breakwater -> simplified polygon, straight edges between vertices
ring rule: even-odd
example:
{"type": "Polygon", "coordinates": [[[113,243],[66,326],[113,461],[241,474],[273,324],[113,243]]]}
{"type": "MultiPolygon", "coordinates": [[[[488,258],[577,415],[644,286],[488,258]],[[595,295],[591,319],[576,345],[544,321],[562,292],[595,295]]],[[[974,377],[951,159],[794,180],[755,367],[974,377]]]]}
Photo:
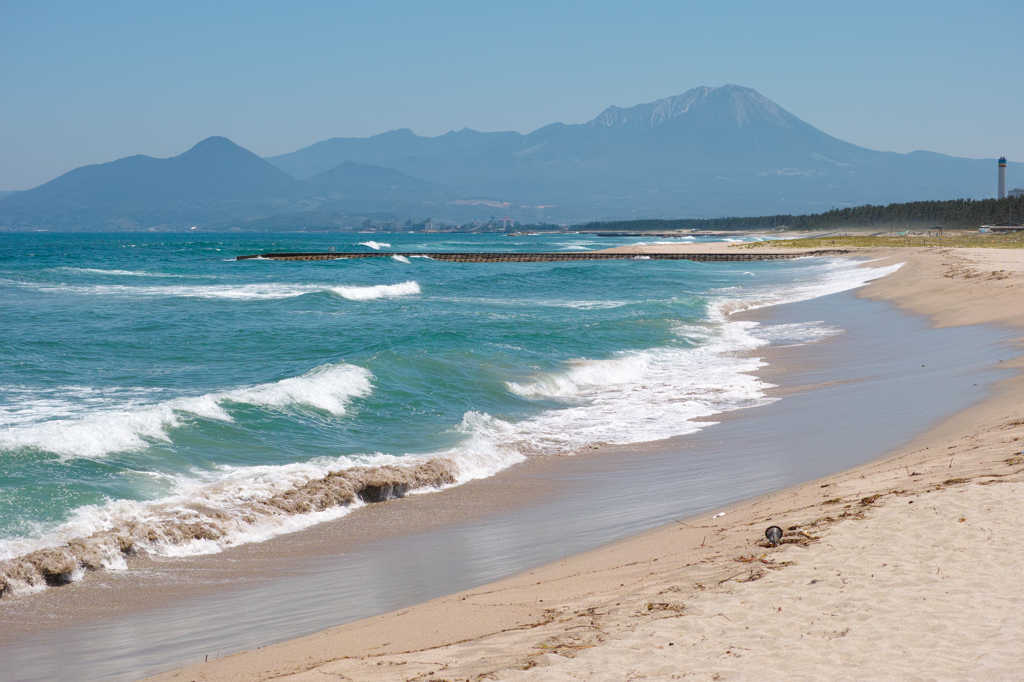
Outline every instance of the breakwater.
{"type": "Polygon", "coordinates": [[[573,252],[569,253],[553,252],[317,252],[295,253],[268,253],[236,256],[237,260],[259,259],[301,261],[314,261],[340,259],[378,258],[399,256],[406,257],[424,257],[440,261],[478,263],[507,262],[536,262],[647,259],[656,260],[683,260],[703,262],[757,261],[780,260],[811,256],[833,256],[845,254],[847,250],[837,249],[793,252],[698,253],[651,253],[647,254],[594,252],[573,252]]]}

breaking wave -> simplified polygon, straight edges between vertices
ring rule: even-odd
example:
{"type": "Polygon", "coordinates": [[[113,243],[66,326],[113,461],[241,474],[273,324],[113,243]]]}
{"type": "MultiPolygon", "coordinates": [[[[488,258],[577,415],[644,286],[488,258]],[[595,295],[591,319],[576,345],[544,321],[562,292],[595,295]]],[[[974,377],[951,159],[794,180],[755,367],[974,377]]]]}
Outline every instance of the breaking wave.
{"type": "Polygon", "coordinates": [[[214,471],[176,479],[173,495],[151,502],[120,500],[78,508],[69,521],[41,538],[0,542],[0,596],[30,592],[81,579],[87,571],[126,569],[129,556],[188,556],[215,553],[232,546],[261,541],[340,517],[365,504],[379,502],[418,492],[427,492],[489,476],[523,459],[518,451],[498,443],[497,434],[509,432],[507,423],[470,411],[456,429],[467,436],[464,442],[456,448],[423,456],[376,455],[316,459],[309,462],[275,466],[240,467],[220,466],[214,471]]]}
{"type": "Polygon", "coordinates": [[[380,298],[395,297],[422,293],[418,283],[414,281],[408,281],[403,283],[391,285],[382,285],[355,287],[346,286],[330,287],[331,291],[344,298],[351,300],[362,301],[380,298]]]}
{"type": "Polygon", "coordinates": [[[772,386],[750,374],[765,364],[748,353],[770,343],[807,344],[842,332],[819,322],[763,326],[755,322],[729,320],[731,312],[804,300],[852,289],[897,270],[901,264],[882,268],[859,268],[847,261],[825,262],[811,271],[805,281],[754,289],[752,298],[732,298],[724,291],[710,301],[710,322],[697,325],[681,325],[674,330],[682,344],[644,350],[623,352],[609,359],[579,359],[567,363],[560,371],[541,373],[526,381],[510,381],[505,384],[512,393],[528,399],[562,402],[563,406],[511,426],[507,437],[525,453],[558,454],[603,443],[622,444],[652,441],[693,432],[714,423],[702,420],[719,413],[772,402],[765,391],[772,386]]]}
{"type": "Polygon", "coordinates": [[[62,459],[102,457],[115,452],[142,450],[154,441],[171,442],[168,430],[182,426],[185,420],[196,418],[229,422],[234,421],[229,411],[232,404],[244,404],[281,409],[293,405],[302,405],[326,411],[338,416],[345,414],[347,404],[354,398],[366,396],[372,391],[371,372],[361,367],[344,364],[331,364],[318,367],[300,376],[287,378],[277,382],[190,397],[180,397],[153,404],[145,404],[138,401],[124,401],[114,407],[86,403],[86,412],[76,414],[73,404],[56,401],[30,401],[23,409],[7,408],[0,412],[0,420],[9,426],[0,431],[0,451],[31,449],[58,454],[62,459]]]}
{"type": "Polygon", "coordinates": [[[714,316],[720,319],[735,312],[812,299],[861,287],[871,281],[892,274],[905,265],[901,263],[883,267],[857,267],[855,263],[834,260],[824,262],[815,268],[811,277],[803,281],[781,284],[742,287],[743,296],[739,298],[732,296],[732,289],[718,289],[711,311],[714,316]]]}
{"type": "Polygon", "coordinates": [[[769,402],[765,390],[772,386],[749,374],[765,365],[760,359],[739,354],[769,343],[751,332],[759,325],[752,322],[730,322],[713,326],[681,326],[676,330],[681,345],[623,353],[610,359],[582,359],[571,361],[563,370],[539,374],[528,381],[507,383],[508,390],[524,398],[560,402],[560,406],[531,419],[512,425],[513,439],[522,443],[531,454],[567,454],[597,444],[626,444],[652,441],[691,433],[712,423],[693,420],[769,402]],[[691,347],[684,342],[700,334],[700,345],[691,347]]]}
{"type": "Polygon", "coordinates": [[[366,246],[375,250],[379,250],[382,248],[390,248],[392,244],[374,241],[370,240],[372,241],[363,242],[358,245],[366,246]]]}
{"type": "Polygon", "coordinates": [[[415,280],[397,284],[362,286],[352,285],[298,284],[276,283],[233,285],[160,286],[90,285],[85,286],[63,285],[36,285],[37,290],[58,293],[71,293],[85,295],[148,297],[180,297],[204,299],[245,300],[263,300],[286,299],[319,292],[332,293],[347,299],[361,301],[421,293],[420,286],[415,280]]]}
{"type": "Polygon", "coordinates": [[[437,488],[457,482],[460,473],[453,462],[440,458],[399,466],[388,464],[355,465],[351,462],[315,462],[303,465],[219,470],[220,480],[213,482],[181,480],[178,494],[156,502],[143,503],[126,500],[79,508],[70,522],[63,524],[45,540],[8,542],[2,552],[9,556],[0,562],[0,595],[30,592],[80,579],[86,571],[127,568],[127,558],[136,555],[181,556],[215,553],[227,547],[260,541],[344,515],[351,509],[366,502],[376,502],[427,487],[437,488]]]}
{"type": "Polygon", "coordinates": [[[55,272],[63,272],[79,274],[83,274],[124,277],[128,276],[135,277],[170,278],[203,278],[212,277],[212,275],[195,274],[191,275],[174,274],[154,272],[134,271],[115,269],[109,270],[93,268],[61,267],[51,269],[55,272]]]}

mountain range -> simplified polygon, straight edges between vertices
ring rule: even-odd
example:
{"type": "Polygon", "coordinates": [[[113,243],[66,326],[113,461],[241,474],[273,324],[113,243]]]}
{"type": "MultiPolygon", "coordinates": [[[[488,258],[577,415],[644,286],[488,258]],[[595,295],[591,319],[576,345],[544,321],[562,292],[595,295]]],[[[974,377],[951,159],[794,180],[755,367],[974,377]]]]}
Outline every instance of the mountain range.
{"type": "MultiPolygon", "coordinates": [[[[806,123],[752,89],[731,85],[696,88],[678,96],[628,108],[610,107],[589,122],[571,125],[554,123],[524,135],[516,132],[453,131],[436,137],[422,137],[405,128],[366,138],[331,138],[288,154],[263,159],[222,137],[207,138],[180,156],[164,159],[136,156],[76,169],[38,187],[0,197],[0,230],[35,229],[83,230],[186,229],[192,226],[214,229],[296,230],[310,217],[308,229],[355,227],[366,217],[462,220],[507,215],[526,222],[665,217],[706,217],[812,213],[843,206],[935,199],[992,197],[995,191],[996,159],[973,160],[920,151],[907,154],[874,151],[839,140],[806,123]]],[[[1009,167],[1010,177],[1021,177],[1024,163],[1009,167]]]]}

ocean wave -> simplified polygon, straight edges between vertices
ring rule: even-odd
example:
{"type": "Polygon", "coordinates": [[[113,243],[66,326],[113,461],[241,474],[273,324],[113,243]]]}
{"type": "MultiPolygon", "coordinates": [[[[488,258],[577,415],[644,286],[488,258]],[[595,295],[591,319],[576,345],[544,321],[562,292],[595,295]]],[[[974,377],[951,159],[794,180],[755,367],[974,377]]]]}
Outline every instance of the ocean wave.
{"type": "Polygon", "coordinates": [[[408,281],[403,283],[391,285],[357,286],[345,286],[331,287],[330,291],[346,299],[360,301],[418,294],[422,292],[418,283],[414,281],[408,281]]]}
{"type": "Polygon", "coordinates": [[[627,245],[630,246],[662,245],[680,245],[681,242],[691,242],[695,241],[695,237],[685,236],[684,237],[672,238],[674,241],[656,241],[652,242],[642,241],[627,245]]]}
{"type": "Polygon", "coordinates": [[[499,443],[500,434],[509,432],[508,423],[470,411],[455,430],[466,435],[464,442],[455,448],[428,455],[398,457],[384,454],[315,459],[309,462],[274,466],[240,467],[220,466],[215,471],[176,477],[173,495],[151,502],[120,500],[77,508],[69,521],[37,538],[0,541],[0,596],[30,592],[81,579],[87,571],[127,569],[127,558],[134,555],[187,556],[215,553],[232,546],[261,541],[340,517],[363,505],[440,489],[489,476],[523,459],[520,453],[499,443]]]}
{"type": "Polygon", "coordinates": [[[506,382],[507,387],[514,393],[523,397],[534,398],[564,398],[575,397],[590,389],[597,389],[642,380],[649,372],[651,359],[649,353],[630,353],[611,360],[578,360],[570,362],[568,368],[561,372],[545,374],[530,382],[524,383],[506,382]]]}
{"type": "Polygon", "coordinates": [[[34,285],[38,290],[55,293],[70,293],[84,295],[139,297],[173,297],[232,300],[242,301],[287,299],[314,293],[333,293],[350,300],[364,301],[379,298],[400,296],[420,293],[420,285],[413,280],[402,283],[390,285],[344,285],[269,283],[236,285],[129,286],[123,285],[91,285],[81,286],[59,285],[34,285]]]}
{"type": "Polygon", "coordinates": [[[372,241],[373,240],[365,242],[359,243],[359,245],[363,245],[375,250],[379,250],[383,247],[384,248],[390,248],[392,244],[387,243],[372,241]]]}
{"type": "Polygon", "coordinates": [[[901,263],[883,267],[857,267],[856,263],[836,259],[826,261],[808,268],[807,277],[798,282],[743,287],[744,294],[740,299],[727,294],[725,289],[718,291],[711,309],[712,315],[720,319],[735,312],[807,300],[861,287],[871,281],[893,273],[905,264],[901,263]]]}
{"type": "Polygon", "coordinates": [[[75,409],[70,402],[56,403],[51,399],[40,404],[28,401],[4,410],[18,419],[6,420],[7,427],[0,431],[0,451],[36,450],[53,453],[65,460],[76,458],[99,458],[112,453],[145,449],[153,442],[172,442],[168,430],[183,426],[183,421],[193,418],[229,422],[233,421],[228,409],[232,403],[277,408],[302,405],[326,411],[337,416],[345,415],[347,405],[352,399],[368,395],[372,389],[372,373],[361,367],[344,364],[328,364],[313,369],[303,375],[265,384],[190,397],[180,397],[153,404],[125,401],[111,405],[84,404],[75,409]]]}
{"type": "Polygon", "coordinates": [[[397,255],[392,256],[392,259],[399,262],[406,263],[408,263],[407,264],[411,262],[407,257],[400,255],[395,254],[397,255]]]}
{"type": "MultiPolygon", "coordinates": [[[[560,371],[542,373],[525,382],[506,382],[509,391],[528,399],[561,401],[563,406],[543,412],[539,416],[514,424],[512,438],[524,452],[535,454],[567,454],[599,444],[624,444],[654,441],[694,432],[713,423],[696,419],[773,401],[765,393],[771,385],[749,374],[766,364],[759,359],[738,354],[769,343],[751,332],[759,325],[753,322],[727,322],[709,327],[701,327],[701,344],[695,347],[683,345],[620,353],[611,359],[581,359],[570,362],[560,371]]],[[[676,333],[682,338],[687,336],[687,327],[680,327],[676,333]]]]}
{"type": "Polygon", "coordinates": [[[50,269],[55,272],[64,272],[80,274],[89,274],[111,276],[151,277],[162,278],[180,278],[211,277],[211,275],[184,275],[178,274],[156,273],[141,271],[137,271],[121,270],[117,269],[109,270],[90,268],[62,267],[58,267],[50,269]]]}
{"type": "Polygon", "coordinates": [[[599,309],[610,309],[628,305],[632,302],[626,301],[577,300],[566,301],[548,300],[542,300],[529,303],[546,307],[565,307],[584,310],[599,309]]]}
{"type": "Polygon", "coordinates": [[[127,568],[126,558],[134,555],[185,556],[215,553],[232,546],[260,541],[339,517],[362,504],[398,497],[423,487],[438,488],[457,482],[459,470],[451,461],[435,458],[414,463],[357,465],[350,461],[318,462],[277,467],[223,468],[217,473],[219,480],[181,479],[176,495],[151,503],[124,500],[78,508],[72,519],[44,538],[2,542],[3,559],[0,563],[0,595],[30,592],[79,579],[88,571],[127,568]]]}
{"type": "Polygon", "coordinates": [[[841,328],[827,325],[822,321],[811,322],[780,324],[775,325],[759,326],[751,330],[756,337],[767,341],[773,346],[788,346],[803,345],[820,341],[844,333],[841,328]]]}

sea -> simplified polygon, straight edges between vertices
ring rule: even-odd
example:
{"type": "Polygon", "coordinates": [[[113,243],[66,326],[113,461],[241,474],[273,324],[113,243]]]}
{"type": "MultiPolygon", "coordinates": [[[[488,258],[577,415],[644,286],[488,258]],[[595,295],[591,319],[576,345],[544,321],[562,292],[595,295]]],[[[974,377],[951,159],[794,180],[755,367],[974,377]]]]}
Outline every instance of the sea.
{"type": "Polygon", "coordinates": [[[5,234],[0,260],[0,594],[29,594],[103,570],[128,571],[135,556],[182,557],[215,553],[337,519],[379,499],[429,493],[490,476],[532,457],[566,457],[603,447],[648,443],[709,428],[719,414],[771,402],[758,348],[815,343],[843,332],[824,323],[766,324],[732,318],[736,311],[817,298],[858,287],[899,267],[863,268],[848,258],[804,258],[782,261],[705,263],[646,259],[520,263],[457,263],[402,256],[305,262],[236,259],[236,255],[283,251],[395,252],[518,251],[576,252],[637,244],[714,241],[708,238],[648,239],[570,234],[521,235],[401,234],[30,234],[5,234]]]}

